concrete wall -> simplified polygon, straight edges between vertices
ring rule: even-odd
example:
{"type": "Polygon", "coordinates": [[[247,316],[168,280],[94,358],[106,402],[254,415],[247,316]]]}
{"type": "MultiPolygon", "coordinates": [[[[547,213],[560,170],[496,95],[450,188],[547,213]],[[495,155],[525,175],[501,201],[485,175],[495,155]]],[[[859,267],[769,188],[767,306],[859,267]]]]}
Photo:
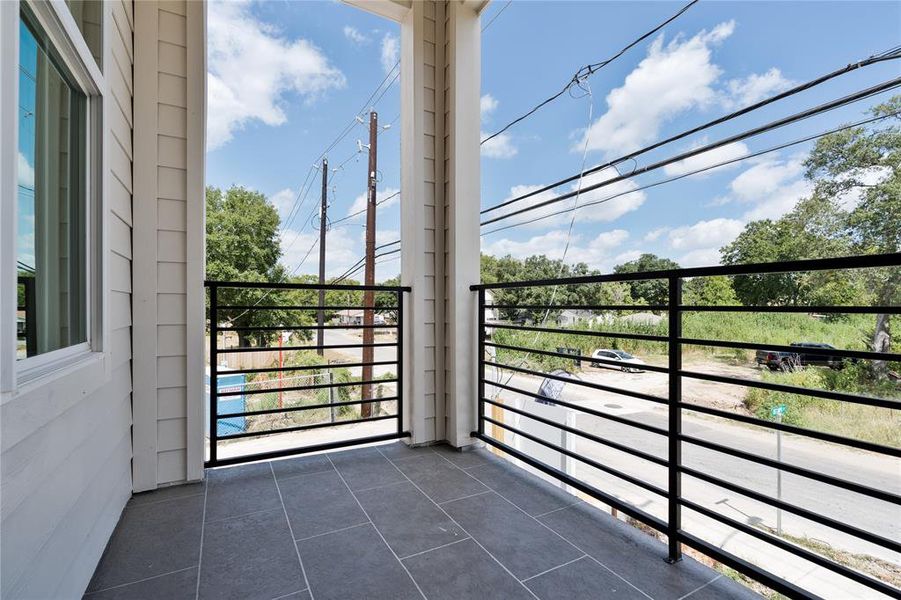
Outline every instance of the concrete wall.
{"type": "Polygon", "coordinates": [[[103,208],[105,251],[107,332],[103,337],[107,347],[76,364],[21,386],[4,398],[0,408],[2,461],[0,515],[2,565],[0,595],[4,598],[46,598],[77,597],[85,588],[131,491],[131,348],[132,194],[132,122],[133,7],[130,1],[114,0],[103,4],[108,43],[104,50],[104,77],[106,82],[104,143],[107,165],[103,208]]]}
{"type": "Polygon", "coordinates": [[[201,478],[202,407],[203,311],[202,285],[203,225],[203,82],[206,74],[203,65],[203,6],[200,2],[173,1],[145,1],[136,3],[135,57],[135,151],[135,273],[135,337],[134,375],[135,379],[134,409],[135,413],[133,474],[135,492],[201,478]]]}

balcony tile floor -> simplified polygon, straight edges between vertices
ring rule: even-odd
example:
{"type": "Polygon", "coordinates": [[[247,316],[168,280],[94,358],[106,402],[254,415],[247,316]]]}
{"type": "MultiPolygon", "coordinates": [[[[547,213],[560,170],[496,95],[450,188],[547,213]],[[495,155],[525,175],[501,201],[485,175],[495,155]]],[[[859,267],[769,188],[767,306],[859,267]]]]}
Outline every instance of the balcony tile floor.
{"type": "Polygon", "coordinates": [[[665,563],[665,545],[483,449],[460,453],[447,446],[412,449],[398,443],[207,471],[206,482],[135,495],[128,503],[84,597],[91,600],[132,599],[258,599],[262,600],[437,599],[660,599],[756,598],[754,593],[688,557],[674,566],[665,563]]]}

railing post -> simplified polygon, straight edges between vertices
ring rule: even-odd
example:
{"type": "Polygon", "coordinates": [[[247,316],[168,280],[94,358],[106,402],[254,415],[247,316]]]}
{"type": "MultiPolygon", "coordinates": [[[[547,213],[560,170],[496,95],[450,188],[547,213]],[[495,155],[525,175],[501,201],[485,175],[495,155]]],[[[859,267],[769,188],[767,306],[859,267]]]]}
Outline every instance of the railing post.
{"type": "Polygon", "coordinates": [[[209,425],[210,429],[209,436],[209,459],[208,463],[211,467],[216,465],[217,458],[218,390],[218,354],[217,350],[218,342],[218,315],[217,288],[216,284],[211,284],[210,289],[210,380],[209,386],[210,392],[209,410],[210,420],[209,425]]]}
{"type": "Polygon", "coordinates": [[[480,435],[484,435],[484,420],[485,372],[485,289],[479,289],[477,306],[478,310],[478,343],[477,347],[478,389],[477,412],[477,430],[480,435]]]}
{"type": "Polygon", "coordinates": [[[397,326],[396,330],[397,336],[396,349],[397,385],[397,434],[402,434],[404,430],[403,423],[403,367],[404,357],[403,353],[404,323],[403,301],[404,292],[401,290],[397,290],[397,326]]]}
{"type": "Polygon", "coordinates": [[[681,524],[681,444],[680,440],[682,423],[680,406],[682,394],[681,378],[682,360],[681,352],[682,322],[681,308],[682,300],[682,278],[677,275],[670,275],[668,281],[668,369],[669,384],[668,397],[668,525],[668,560],[671,564],[682,559],[680,538],[681,524]]]}

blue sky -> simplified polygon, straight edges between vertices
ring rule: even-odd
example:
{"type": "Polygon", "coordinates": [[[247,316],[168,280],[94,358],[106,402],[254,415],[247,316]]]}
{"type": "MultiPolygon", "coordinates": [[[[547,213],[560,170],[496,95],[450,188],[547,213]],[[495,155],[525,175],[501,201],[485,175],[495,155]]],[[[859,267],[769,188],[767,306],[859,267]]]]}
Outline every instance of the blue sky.
{"type": "MultiPolygon", "coordinates": [[[[901,5],[891,2],[700,2],[663,31],[590,78],[591,94],[575,99],[567,94],[482,149],[482,202],[484,207],[579,171],[584,159],[589,167],[890,47],[901,41],[901,5]]],[[[210,91],[207,179],[213,185],[241,184],[264,192],[287,218],[316,157],[346,126],[394,65],[399,31],[395,24],[333,1],[210,4],[210,91]]],[[[577,211],[571,236],[569,214],[483,236],[482,251],[524,257],[537,250],[559,259],[569,238],[568,261],[583,261],[604,271],[645,251],[667,256],[686,266],[717,263],[719,247],[733,239],[748,220],[782,215],[810,190],[803,178],[802,161],[811,144],[802,145],[652,189],[629,193],[633,188],[716,161],[740,156],[856,120],[885,94],[707,154],[697,160],[581,195],[580,203],[624,192],[619,198],[577,211]]],[[[561,87],[581,65],[602,60],[679,9],[681,2],[525,2],[516,0],[483,33],[482,87],[483,131],[491,133],[561,87]]],[[[898,61],[869,67],[732,122],[642,156],[639,165],[709,142],[900,75],[898,61]]],[[[329,154],[332,167],[350,159],[333,177],[330,217],[335,221],[359,207],[365,188],[365,153],[355,157],[358,138],[366,142],[367,128],[357,124],[329,154]]],[[[308,221],[318,204],[319,174],[310,193],[283,235],[286,265],[296,268],[318,236],[308,221]]],[[[363,222],[361,218],[343,222],[329,232],[329,275],[340,273],[362,256],[363,222]]],[[[399,123],[379,136],[380,195],[388,196],[399,188],[399,123]]],[[[378,209],[379,240],[398,239],[399,205],[397,197],[378,209]]],[[[381,124],[393,121],[399,114],[398,86],[395,82],[377,104],[381,124]]],[[[380,279],[398,273],[398,262],[386,262],[377,269],[380,279]]],[[[506,2],[494,1],[482,18],[487,23],[506,2]]],[[[316,251],[296,272],[314,272],[316,251]]],[[[584,185],[612,176],[605,172],[584,180],[584,185]]]]}

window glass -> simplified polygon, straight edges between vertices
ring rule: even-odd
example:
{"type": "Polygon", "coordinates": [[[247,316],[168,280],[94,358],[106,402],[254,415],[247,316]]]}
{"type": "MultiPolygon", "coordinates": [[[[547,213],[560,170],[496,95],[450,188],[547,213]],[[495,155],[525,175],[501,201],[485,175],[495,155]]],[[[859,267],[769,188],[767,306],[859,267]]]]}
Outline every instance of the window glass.
{"type": "Polygon", "coordinates": [[[69,9],[90,51],[98,66],[102,66],[101,60],[102,36],[102,0],[66,0],[69,9]]]}
{"type": "Polygon", "coordinates": [[[24,16],[20,22],[20,58],[19,71],[16,241],[18,286],[17,319],[17,359],[45,353],[87,341],[86,284],[86,246],[85,137],[86,98],[71,85],[47,51],[47,45],[24,16]]]}

